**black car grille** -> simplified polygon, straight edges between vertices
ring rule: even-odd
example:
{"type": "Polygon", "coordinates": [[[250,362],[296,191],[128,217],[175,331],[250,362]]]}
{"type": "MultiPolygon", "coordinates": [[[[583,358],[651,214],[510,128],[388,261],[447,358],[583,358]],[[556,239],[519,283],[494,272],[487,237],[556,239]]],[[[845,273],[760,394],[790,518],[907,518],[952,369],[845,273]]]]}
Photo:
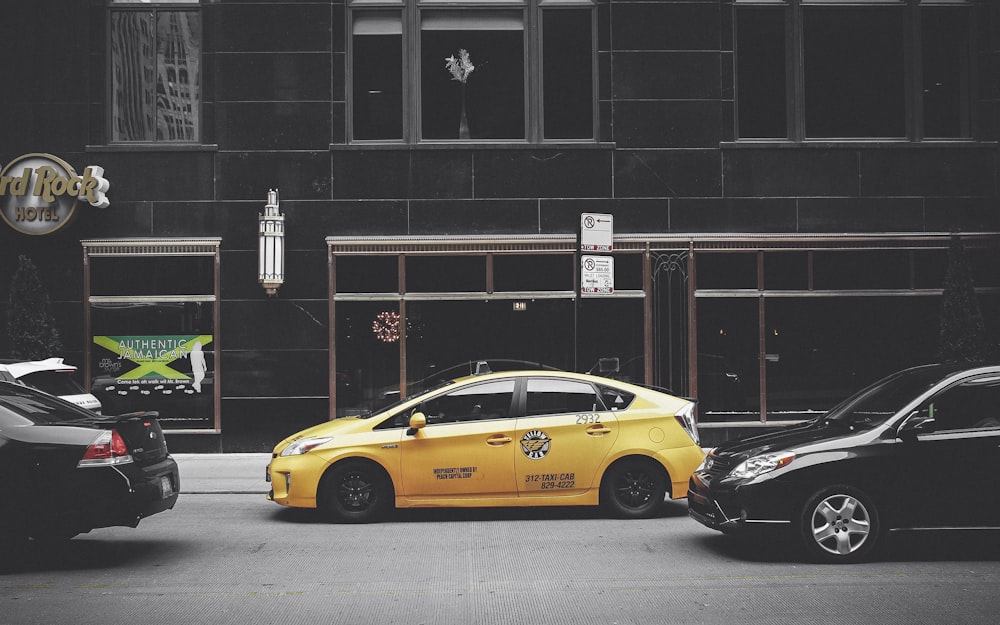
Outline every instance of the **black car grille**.
{"type": "Polygon", "coordinates": [[[705,472],[714,477],[719,477],[728,474],[736,465],[736,459],[730,456],[720,456],[710,455],[706,461],[705,472]]]}

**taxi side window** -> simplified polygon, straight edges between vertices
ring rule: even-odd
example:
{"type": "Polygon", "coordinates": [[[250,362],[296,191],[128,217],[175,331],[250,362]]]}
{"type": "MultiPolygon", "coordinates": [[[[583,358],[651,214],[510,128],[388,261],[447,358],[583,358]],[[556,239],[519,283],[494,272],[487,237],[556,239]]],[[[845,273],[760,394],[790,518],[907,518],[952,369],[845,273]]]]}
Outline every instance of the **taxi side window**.
{"type": "Polygon", "coordinates": [[[592,385],[578,381],[548,378],[530,378],[527,383],[526,407],[525,412],[526,416],[604,411],[604,404],[592,385]]]}
{"type": "Polygon", "coordinates": [[[608,409],[613,411],[626,409],[632,402],[635,398],[635,395],[626,391],[604,386],[600,386],[600,391],[605,405],[608,409]]]}
{"type": "Polygon", "coordinates": [[[465,387],[437,396],[422,403],[420,409],[426,417],[428,425],[444,423],[502,419],[510,418],[511,406],[515,384],[514,380],[498,380],[465,387]]]}
{"type": "Polygon", "coordinates": [[[1000,377],[974,379],[948,389],[935,397],[926,407],[927,414],[934,419],[934,431],[951,430],[996,428],[1000,427],[1000,377]]]}

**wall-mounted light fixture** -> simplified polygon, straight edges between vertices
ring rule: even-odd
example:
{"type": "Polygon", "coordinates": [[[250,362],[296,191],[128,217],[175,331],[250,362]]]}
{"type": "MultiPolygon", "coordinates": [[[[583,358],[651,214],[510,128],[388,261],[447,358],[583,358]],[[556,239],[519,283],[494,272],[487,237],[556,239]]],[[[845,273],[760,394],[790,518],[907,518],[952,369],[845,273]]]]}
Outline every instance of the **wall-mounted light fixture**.
{"type": "Polygon", "coordinates": [[[258,280],[269,296],[274,296],[284,280],[285,267],[284,258],[284,216],[279,210],[278,190],[268,190],[268,197],[264,214],[259,215],[259,261],[258,280]]]}

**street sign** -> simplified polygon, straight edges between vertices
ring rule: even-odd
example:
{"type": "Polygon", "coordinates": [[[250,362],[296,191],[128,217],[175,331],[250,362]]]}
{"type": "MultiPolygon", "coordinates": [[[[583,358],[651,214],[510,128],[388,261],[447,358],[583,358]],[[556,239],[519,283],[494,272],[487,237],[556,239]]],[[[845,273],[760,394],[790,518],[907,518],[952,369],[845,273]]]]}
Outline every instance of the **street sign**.
{"type": "Polygon", "coordinates": [[[581,295],[609,295],[614,293],[614,256],[603,256],[583,255],[581,259],[581,295]]]}
{"type": "Polygon", "coordinates": [[[580,230],[581,238],[581,252],[605,252],[609,253],[613,251],[613,215],[608,214],[582,213],[580,230]]]}

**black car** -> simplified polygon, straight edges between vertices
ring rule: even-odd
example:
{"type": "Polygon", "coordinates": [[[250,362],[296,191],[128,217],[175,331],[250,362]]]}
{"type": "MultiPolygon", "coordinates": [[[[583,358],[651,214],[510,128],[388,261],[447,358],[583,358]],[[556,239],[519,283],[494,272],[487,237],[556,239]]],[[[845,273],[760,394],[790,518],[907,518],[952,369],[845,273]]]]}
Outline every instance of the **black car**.
{"type": "Polygon", "coordinates": [[[142,518],[173,508],[178,496],[179,477],[177,464],[168,453],[162,430],[153,413],[136,413],[119,416],[102,416],[61,399],[19,384],[0,381],[0,477],[4,485],[0,498],[0,540],[17,542],[26,538],[68,538],[100,527],[119,526],[135,527],[142,518]]]}
{"type": "Polygon", "coordinates": [[[869,557],[887,531],[962,528],[987,529],[1000,527],[1000,366],[927,365],[898,372],[864,389],[815,420],[759,436],[727,442],[712,450],[690,479],[688,497],[690,516],[707,526],[728,533],[746,533],[755,528],[783,528],[796,535],[814,559],[831,562],[852,562],[869,557]]]}

